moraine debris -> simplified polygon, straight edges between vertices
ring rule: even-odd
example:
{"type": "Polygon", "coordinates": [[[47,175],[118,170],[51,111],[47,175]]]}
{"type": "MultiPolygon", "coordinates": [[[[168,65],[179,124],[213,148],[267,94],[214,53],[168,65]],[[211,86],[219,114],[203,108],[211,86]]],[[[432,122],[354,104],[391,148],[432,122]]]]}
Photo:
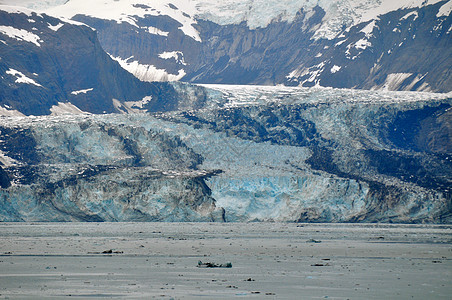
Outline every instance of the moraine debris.
{"type": "Polygon", "coordinates": [[[232,268],[232,263],[230,262],[225,263],[227,264],[218,264],[209,262],[203,263],[202,261],[198,261],[198,263],[197,267],[200,268],[232,268]]]}
{"type": "Polygon", "coordinates": [[[321,241],[320,240],[316,240],[311,238],[312,239],[307,240],[306,243],[321,243],[321,241]]]}

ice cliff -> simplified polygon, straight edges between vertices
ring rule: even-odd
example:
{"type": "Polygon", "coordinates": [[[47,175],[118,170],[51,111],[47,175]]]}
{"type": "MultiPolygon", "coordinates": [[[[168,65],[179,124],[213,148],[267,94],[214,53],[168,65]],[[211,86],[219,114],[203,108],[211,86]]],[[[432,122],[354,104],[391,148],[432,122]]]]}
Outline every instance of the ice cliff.
{"type": "Polygon", "coordinates": [[[451,98],[448,94],[361,91],[340,89],[209,85],[204,87],[178,84],[173,86],[182,97],[163,107],[151,102],[144,106],[153,112],[137,114],[81,115],[26,117],[2,117],[0,121],[0,221],[258,221],[452,223],[451,182],[452,167],[451,156],[451,98]]]}

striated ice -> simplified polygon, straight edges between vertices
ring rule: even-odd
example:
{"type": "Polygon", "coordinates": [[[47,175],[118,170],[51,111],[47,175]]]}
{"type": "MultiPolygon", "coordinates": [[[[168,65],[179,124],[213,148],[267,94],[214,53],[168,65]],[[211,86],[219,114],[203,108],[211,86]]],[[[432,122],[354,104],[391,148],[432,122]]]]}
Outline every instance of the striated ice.
{"type": "MultiPolygon", "coordinates": [[[[32,136],[39,161],[34,166],[27,163],[26,158],[10,150],[1,152],[0,160],[10,175],[14,174],[12,187],[0,190],[0,220],[59,221],[89,220],[94,221],[303,221],[335,222],[366,221],[370,222],[394,220],[400,222],[439,221],[433,218],[444,211],[447,201],[443,193],[419,185],[415,182],[381,172],[369,162],[366,151],[389,151],[405,153],[403,149],[395,148],[381,132],[381,126],[400,112],[412,111],[440,105],[450,107],[451,94],[409,92],[365,91],[325,88],[316,88],[206,85],[204,107],[195,110],[189,107],[196,99],[195,86],[174,83],[174,88],[188,98],[184,111],[172,111],[153,114],[71,115],[31,117],[5,117],[1,119],[2,140],[0,146],[8,142],[9,134],[32,136]],[[317,137],[312,143],[294,144],[240,137],[240,133],[248,131],[243,125],[237,134],[226,127],[220,130],[214,126],[222,122],[219,113],[236,113],[257,123],[256,128],[265,123],[259,116],[262,111],[271,111],[276,114],[279,109],[315,125],[317,137]],[[315,168],[309,161],[315,153],[316,147],[329,147],[337,172],[322,166],[315,168]],[[399,191],[395,203],[383,203],[374,185],[399,191]],[[189,120],[202,120],[196,124],[189,120]]],[[[290,126],[277,123],[267,128],[270,133],[285,132],[290,126]]],[[[416,159],[433,159],[429,155],[419,152],[416,159]]],[[[153,99],[145,99],[140,108],[153,99]]]]}

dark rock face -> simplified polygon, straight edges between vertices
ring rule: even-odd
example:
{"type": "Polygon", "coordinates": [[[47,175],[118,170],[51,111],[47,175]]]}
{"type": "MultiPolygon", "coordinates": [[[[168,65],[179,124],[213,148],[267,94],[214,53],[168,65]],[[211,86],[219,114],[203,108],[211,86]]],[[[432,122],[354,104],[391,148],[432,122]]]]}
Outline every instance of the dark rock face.
{"type": "Polygon", "coordinates": [[[248,84],[313,86],[317,85],[341,88],[408,90],[446,92],[451,91],[452,81],[451,34],[452,16],[437,17],[438,10],[445,2],[414,9],[402,9],[381,15],[378,19],[356,25],[331,40],[313,38],[315,32],[313,28],[320,26],[325,13],[321,7],[314,7],[314,13],[300,10],[293,22],[274,21],[264,28],[250,29],[245,23],[222,26],[209,21],[199,20],[195,27],[199,31],[202,43],[184,35],[179,29],[180,23],[165,16],[150,16],[136,19],[139,27],[154,26],[168,32],[167,36],[151,35],[129,24],[96,19],[79,15],[74,18],[97,29],[102,47],[111,54],[125,59],[132,56],[143,64],[150,64],[171,74],[177,74],[181,68],[187,73],[181,80],[198,83],[248,84]],[[162,59],[159,54],[170,51],[178,51],[183,54],[185,65],[174,59],[162,59]]]}
{"type": "Polygon", "coordinates": [[[361,30],[371,22],[355,26],[341,38],[334,40],[334,46],[325,51],[320,58],[312,63],[312,65],[325,61],[325,69],[318,78],[321,85],[327,86],[368,89],[386,86],[389,90],[429,90],[441,92],[450,92],[452,84],[452,78],[449,70],[452,63],[449,49],[452,45],[449,29],[452,23],[452,16],[437,18],[438,9],[446,2],[442,2],[437,4],[418,9],[403,9],[383,15],[377,20],[369,38],[361,30]],[[371,44],[364,49],[356,46],[358,41],[363,40],[371,44]],[[399,80],[391,80],[391,74],[407,74],[399,80]],[[329,70],[335,65],[341,66],[341,69],[333,73],[329,70]],[[328,57],[328,62],[321,58],[328,57]],[[411,13],[409,17],[404,17],[411,13]]]}
{"type": "Polygon", "coordinates": [[[272,85],[286,82],[286,76],[303,62],[311,58],[316,47],[320,49],[325,45],[313,45],[311,40],[312,34],[309,29],[320,23],[325,13],[317,6],[314,15],[308,16],[304,11],[300,11],[292,23],[282,22],[276,22],[269,24],[266,28],[249,29],[245,23],[234,25],[220,26],[208,21],[200,21],[199,28],[204,43],[202,51],[204,59],[203,64],[192,73],[187,74],[184,80],[196,82],[236,84],[265,84],[272,85]]]}
{"type": "Polygon", "coordinates": [[[440,154],[452,153],[452,149],[449,142],[451,134],[452,122],[452,113],[444,107],[432,108],[427,107],[418,111],[409,111],[404,114],[400,114],[395,122],[392,137],[392,141],[403,148],[403,144],[407,144],[418,151],[423,151],[440,154]]]}
{"type": "Polygon", "coordinates": [[[5,42],[0,43],[0,73],[2,77],[0,84],[0,105],[19,111],[26,115],[45,115],[50,113],[50,108],[60,102],[71,103],[81,110],[92,113],[103,113],[120,112],[113,104],[112,98],[121,101],[139,101],[146,96],[152,96],[156,102],[160,94],[171,94],[173,89],[161,85],[142,82],[123,69],[105,53],[98,41],[96,32],[87,26],[70,24],[55,18],[34,13],[28,16],[24,13],[9,13],[0,10],[0,25],[11,27],[15,30],[21,30],[35,35],[40,39],[35,43],[13,38],[0,32],[0,39],[5,42]],[[13,70],[17,70],[36,84],[22,82],[17,79],[23,75],[17,75],[7,74],[13,70]],[[50,28],[57,25],[61,27],[50,28]]]}
{"type": "Polygon", "coordinates": [[[0,188],[6,188],[10,187],[11,184],[10,181],[8,174],[0,167],[0,188]]]}
{"type": "Polygon", "coordinates": [[[38,164],[40,161],[40,157],[36,150],[36,143],[31,131],[29,130],[24,130],[18,131],[18,130],[0,126],[0,135],[2,139],[0,142],[0,151],[9,157],[16,160],[24,161],[24,163],[32,165],[38,164]]]}
{"type": "Polygon", "coordinates": [[[99,40],[103,48],[110,54],[115,57],[120,57],[124,59],[133,56],[133,60],[137,60],[142,64],[149,64],[154,66],[158,69],[164,69],[170,74],[176,75],[180,69],[186,69],[191,67],[183,64],[183,61],[189,61],[191,66],[201,59],[198,52],[200,48],[200,43],[185,35],[179,28],[182,25],[177,21],[167,16],[148,16],[145,18],[137,18],[136,24],[138,28],[128,23],[122,23],[118,24],[116,21],[104,20],[81,15],[76,15],[73,19],[89,25],[97,30],[99,40]],[[183,53],[183,57],[179,57],[180,60],[160,58],[159,54],[172,51],[179,51],[183,53]],[[168,34],[166,35],[150,34],[147,29],[150,27],[156,28],[168,34]]]}
{"type": "Polygon", "coordinates": [[[452,46],[449,29],[452,23],[452,15],[438,20],[436,15],[443,2],[425,8],[395,11],[382,16],[377,20],[370,36],[360,31],[371,22],[356,25],[347,32],[343,32],[341,37],[330,40],[313,40],[310,29],[321,23],[324,13],[321,8],[317,7],[313,16],[308,16],[301,10],[292,23],[276,22],[265,28],[250,30],[244,25],[216,26],[207,22],[201,22],[199,27],[206,45],[202,52],[205,59],[205,65],[186,76],[184,80],[197,82],[243,84],[280,84],[310,86],[317,84],[340,88],[360,88],[364,89],[379,88],[391,82],[392,74],[407,74],[402,81],[387,87],[392,90],[420,90],[429,89],[433,91],[446,92],[451,91],[452,79],[450,71],[452,64],[450,53],[452,46]],[[402,18],[410,12],[416,12],[418,17],[402,18]],[[370,44],[365,47],[358,46],[360,40],[370,44]],[[293,70],[298,70],[297,75],[287,77],[293,70]],[[335,71],[334,66],[341,67],[335,71]]]}

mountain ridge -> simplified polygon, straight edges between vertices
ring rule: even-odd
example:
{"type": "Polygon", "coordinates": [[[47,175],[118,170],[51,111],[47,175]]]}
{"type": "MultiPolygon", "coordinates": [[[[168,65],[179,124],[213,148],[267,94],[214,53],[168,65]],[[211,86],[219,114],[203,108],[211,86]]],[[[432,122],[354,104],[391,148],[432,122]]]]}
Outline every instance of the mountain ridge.
{"type": "Polygon", "coordinates": [[[239,2],[231,0],[219,4],[208,1],[163,1],[158,4],[144,0],[138,4],[126,1],[120,5],[113,2],[95,1],[91,9],[81,1],[71,0],[64,5],[48,9],[55,14],[61,14],[97,28],[101,44],[110,55],[119,61],[123,67],[143,81],[155,81],[178,80],[196,83],[251,84],[274,85],[278,84],[308,86],[316,85],[345,88],[404,90],[447,92],[452,90],[451,20],[451,1],[443,0],[422,1],[418,0],[394,1],[285,1],[270,2],[264,1],[251,1],[239,2]],[[116,39],[119,32],[122,39],[116,39]]]}
{"type": "Polygon", "coordinates": [[[1,113],[7,115],[41,115],[63,113],[118,113],[122,111],[120,107],[130,103],[149,102],[152,97],[156,101],[165,95],[170,96],[175,90],[167,83],[156,83],[142,82],[126,71],[103,50],[97,38],[97,32],[88,26],[74,21],[55,18],[29,10],[0,5],[0,75],[2,79],[0,83],[0,97],[1,113]]]}

